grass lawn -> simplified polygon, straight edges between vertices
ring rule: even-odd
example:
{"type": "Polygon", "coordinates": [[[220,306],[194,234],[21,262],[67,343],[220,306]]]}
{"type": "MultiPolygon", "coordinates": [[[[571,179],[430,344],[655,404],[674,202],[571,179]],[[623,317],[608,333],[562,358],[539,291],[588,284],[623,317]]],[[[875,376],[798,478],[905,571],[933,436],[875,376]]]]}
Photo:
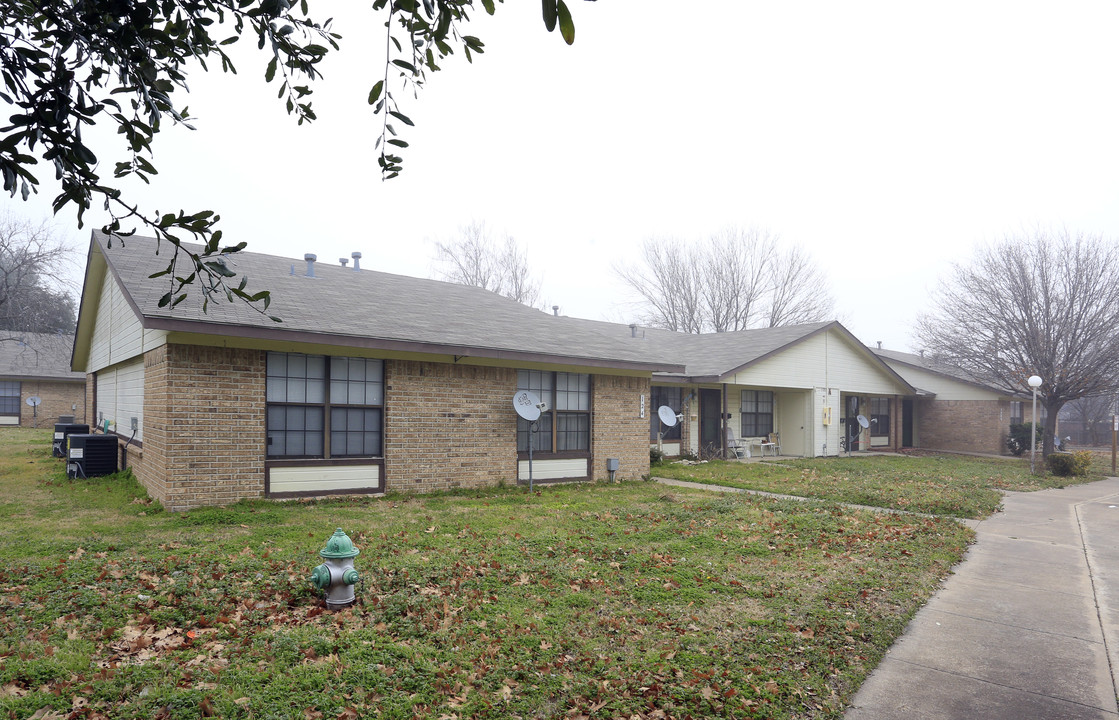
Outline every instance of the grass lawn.
{"type": "Polygon", "coordinates": [[[1000,490],[1030,491],[1097,480],[1103,477],[1100,464],[1096,463],[1090,476],[1077,478],[1030,474],[1028,458],[985,458],[956,455],[925,454],[908,456],[862,455],[850,457],[805,459],[760,463],[714,461],[698,465],[684,465],[668,462],[655,466],[651,472],[655,476],[816,498],[877,507],[964,518],[984,518],[997,510],[1001,500],[1000,490]]]}
{"type": "Polygon", "coordinates": [[[852,511],[833,504],[710,494],[645,483],[554,486],[530,495],[524,488],[497,488],[483,492],[298,503],[254,502],[177,514],[162,512],[128,476],[69,482],[49,452],[48,431],[5,430],[0,442],[0,716],[16,718],[426,718],[839,718],[852,693],[963,552],[973,533],[954,521],[852,511]],[[334,527],[345,528],[360,548],[361,605],[339,613],[325,612],[307,579],[334,527]]]}

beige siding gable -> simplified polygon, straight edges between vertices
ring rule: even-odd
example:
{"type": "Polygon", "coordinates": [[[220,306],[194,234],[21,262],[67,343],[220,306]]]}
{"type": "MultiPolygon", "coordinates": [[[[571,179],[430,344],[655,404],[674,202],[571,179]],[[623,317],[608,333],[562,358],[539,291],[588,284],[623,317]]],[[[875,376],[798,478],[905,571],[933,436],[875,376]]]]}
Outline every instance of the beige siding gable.
{"type": "Polygon", "coordinates": [[[913,386],[931,393],[935,393],[937,400],[955,401],[960,400],[997,400],[1005,398],[1003,394],[942,375],[910,366],[888,363],[904,378],[913,386]]]}
{"type": "Polygon", "coordinates": [[[144,351],[166,343],[166,331],[145,330],[114,278],[106,268],[98,300],[90,348],[87,372],[94,372],[141,355],[144,351]]]}
{"type": "Polygon", "coordinates": [[[768,388],[839,388],[846,392],[883,395],[908,394],[907,390],[866,352],[861,351],[835,330],[810,337],[770,357],[756,363],[735,374],[728,382],[740,385],[768,388]]]}

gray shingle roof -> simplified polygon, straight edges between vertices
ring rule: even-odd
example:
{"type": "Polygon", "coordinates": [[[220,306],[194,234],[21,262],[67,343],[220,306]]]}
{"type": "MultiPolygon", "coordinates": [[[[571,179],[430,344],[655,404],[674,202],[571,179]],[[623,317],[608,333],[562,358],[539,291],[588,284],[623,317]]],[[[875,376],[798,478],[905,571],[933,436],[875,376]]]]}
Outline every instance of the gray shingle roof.
{"type": "MultiPolygon", "coordinates": [[[[841,327],[838,322],[831,321],[782,327],[751,329],[733,332],[692,334],[653,328],[636,327],[637,338],[630,338],[634,342],[645,346],[652,357],[671,358],[674,362],[686,364],[684,372],[658,372],[657,377],[665,379],[675,377],[713,381],[831,327],[841,327]]],[[[590,320],[577,320],[588,326],[603,326],[616,336],[631,337],[630,326],[590,320]]]]}
{"type": "Polygon", "coordinates": [[[70,381],[85,381],[84,373],[70,371],[71,352],[74,342],[74,334],[58,334],[28,333],[9,331],[0,331],[0,377],[29,379],[33,378],[70,381]]]}
{"type": "Polygon", "coordinates": [[[897,362],[935,374],[982,388],[994,392],[1006,394],[1004,390],[1000,389],[980,376],[967,370],[938,361],[935,357],[889,350],[871,348],[872,352],[884,359],[897,362]]]}
{"type": "Polygon", "coordinates": [[[202,294],[196,286],[188,298],[175,308],[158,307],[159,298],[170,289],[166,278],[149,279],[165,267],[174,248],[165,242],[158,257],[154,238],[115,238],[110,249],[105,236],[95,232],[94,239],[147,328],[267,337],[469,356],[528,359],[646,370],[682,370],[672,359],[651,354],[644,344],[632,341],[625,325],[593,327],[578,319],[548,314],[478,288],[363,269],[359,272],[328,262],[315,263],[315,278],[305,277],[306,262],[256,253],[242,252],[228,257],[228,266],[249,279],[248,291],[271,290],[273,300],[267,312],[284,320],[278,324],[240,302],[228,303],[223,295],[202,311],[202,294]]]}
{"type": "Polygon", "coordinates": [[[242,303],[227,303],[223,295],[202,312],[202,294],[196,286],[185,301],[175,308],[158,308],[158,299],[171,288],[166,278],[150,279],[149,275],[164,269],[174,248],[166,243],[157,257],[155,239],[138,237],[115,239],[109,249],[106,236],[94,232],[95,249],[104,255],[145,327],[170,330],[448,354],[653,371],[660,380],[715,381],[824,330],[835,328],[850,335],[837,321],[699,335],[638,327],[634,338],[629,325],[552,315],[478,288],[363,269],[359,272],[328,262],[315,263],[315,278],[306,277],[306,262],[257,253],[240,252],[228,258],[229,267],[249,279],[248,290],[270,289],[273,301],[267,312],[283,319],[279,324],[242,303]]]}

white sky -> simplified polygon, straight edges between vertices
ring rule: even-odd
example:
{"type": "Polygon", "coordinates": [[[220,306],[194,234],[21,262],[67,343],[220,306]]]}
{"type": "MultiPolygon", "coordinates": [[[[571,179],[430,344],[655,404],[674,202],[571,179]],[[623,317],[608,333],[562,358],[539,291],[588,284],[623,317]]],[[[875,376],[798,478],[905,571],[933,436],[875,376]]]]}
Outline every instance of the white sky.
{"type": "MultiPolygon", "coordinates": [[[[625,322],[637,313],[612,267],[636,259],[642,240],[655,235],[701,238],[728,225],[759,226],[806,248],[829,275],[839,319],[865,343],[916,350],[910,329],[952,261],[966,261],[975,244],[1038,225],[1119,236],[1119,134],[1116,130],[1119,2],[875,2],[714,0],[698,4],[651,0],[570,1],[578,35],[572,48],[544,29],[537,0],[509,0],[492,19],[480,11],[471,28],[487,45],[471,66],[458,54],[446,62],[416,100],[400,95],[417,128],[407,128],[404,174],[386,184],[380,180],[374,146],[379,127],[364,99],[382,71],[384,27],[366,6],[319,0],[317,16],[333,16],[344,47],[327,61],[313,97],[319,121],[297,128],[263,78],[266,56],[246,51],[237,76],[192,74],[189,107],[199,130],[167,129],[156,139],[157,180],[131,196],[148,209],[219,210],[226,242],[248,241],[250,250],[330,262],[360,249],[363,267],[419,276],[434,275],[434,241],[454,239],[460,226],[477,219],[521,242],[543,283],[545,300],[569,315],[625,322]]],[[[42,218],[56,189],[48,185],[31,203],[8,200],[9,210],[42,218]]],[[[83,250],[98,215],[80,232],[69,211],[56,222],[83,250]]],[[[97,146],[107,176],[116,156],[97,146]]]]}

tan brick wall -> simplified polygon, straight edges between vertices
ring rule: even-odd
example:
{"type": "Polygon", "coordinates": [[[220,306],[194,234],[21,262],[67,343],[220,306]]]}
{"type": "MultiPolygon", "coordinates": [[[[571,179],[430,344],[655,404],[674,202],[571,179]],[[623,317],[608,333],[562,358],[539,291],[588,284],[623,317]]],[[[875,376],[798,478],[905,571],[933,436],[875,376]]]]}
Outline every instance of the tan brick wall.
{"type": "Polygon", "coordinates": [[[493,368],[413,361],[385,361],[385,457],[386,491],[420,491],[493,485],[502,481],[516,483],[516,416],[510,403],[516,391],[517,371],[509,368],[493,368]]]}
{"type": "Polygon", "coordinates": [[[1006,438],[1009,426],[1009,402],[992,400],[954,401],[918,398],[914,405],[915,443],[918,448],[1000,454],[1006,453],[1006,438]]]}
{"type": "Polygon", "coordinates": [[[144,356],[144,420],[142,449],[130,447],[127,453],[127,464],[148,490],[149,494],[167,507],[171,508],[171,484],[168,472],[168,441],[169,371],[168,358],[169,346],[165,345],[146,352],[144,356]]]}
{"type": "MultiPolygon", "coordinates": [[[[129,465],[151,495],[173,511],[263,496],[265,451],[265,352],[167,344],[145,354],[143,449],[128,448],[129,465]]],[[[510,404],[517,382],[517,370],[413,361],[385,361],[385,416],[384,439],[386,490],[418,492],[516,482],[516,416],[510,404]]],[[[594,376],[593,468],[594,477],[606,478],[606,457],[620,458],[619,479],[637,478],[648,472],[648,418],[639,418],[639,394],[649,395],[649,379],[594,376]]]]}
{"type": "Polygon", "coordinates": [[[148,491],[168,509],[176,511],[206,505],[221,505],[264,495],[265,426],[265,352],[170,344],[145,353],[145,408],[142,450],[128,449],[129,465],[148,491]]]}
{"type": "Polygon", "coordinates": [[[20,426],[26,427],[52,428],[60,415],[75,415],[75,422],[84,423],[86,414],[85,387],[80,380],[73,382],[42,380],[22,380],[20,386],[20,426]],[[28,405],[26,399],[33,396],[38,396],[42,402],[36,409],[28,405]],[[71,408],[76,405],[76,410],[71,408]]]}
{"type": "Polygon", "coordinates": [[[651,379],[618,376],[596,375],[593,379],[593,404],[594,412],[592,444],[592,477],[596,479],[609,478],[605,463],[608,458],[619,458],[619,469],[615,476],[617,480],[639,479],[649,473],[649,413],[656,410],[649,406],[651,379]],[[640,397],[644,393],[646,400],[646,417],[640,417],[640,397]]]}

